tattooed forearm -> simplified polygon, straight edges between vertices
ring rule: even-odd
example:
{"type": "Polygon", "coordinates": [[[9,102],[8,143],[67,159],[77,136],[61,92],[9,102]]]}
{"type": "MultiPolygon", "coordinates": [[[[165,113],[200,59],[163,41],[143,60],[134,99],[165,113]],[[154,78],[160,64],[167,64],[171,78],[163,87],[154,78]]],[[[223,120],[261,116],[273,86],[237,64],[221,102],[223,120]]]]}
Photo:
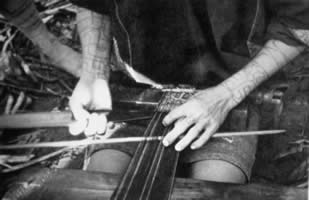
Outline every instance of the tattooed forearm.
{"type": "Polygon", "coordinates": [[[303,43],[308,46],[309,46],[309,30],[294,29],[290,29],[290,30],[293,34],[295,38],[303,43]]]}
{"type": "Polygon", "coordinates": [[[303,47],[299,47],[289,46],[280,41],[272,40],[268,41],[262,49],[252,61],[247,64],[244,68],[222,83],[221,85],[228,89],[231,93],[235,106],[240,102],[253,90],[262,82],[266,80],[276,72],[282,67],[294,58],[303,50],[303,47]]]}
{"type": "Polygon", "coordinates": [[[102,78],[107,80],[109,78],[109,74],[110,70],[109,67],[111,48],[111,25],[110,18],[107,16],[101,15],[83,8],[80,8],[77,17],[77,23],[82,45],[83,57],[83,72],[82,76],[90,75],[92,77],[102,78]]]}

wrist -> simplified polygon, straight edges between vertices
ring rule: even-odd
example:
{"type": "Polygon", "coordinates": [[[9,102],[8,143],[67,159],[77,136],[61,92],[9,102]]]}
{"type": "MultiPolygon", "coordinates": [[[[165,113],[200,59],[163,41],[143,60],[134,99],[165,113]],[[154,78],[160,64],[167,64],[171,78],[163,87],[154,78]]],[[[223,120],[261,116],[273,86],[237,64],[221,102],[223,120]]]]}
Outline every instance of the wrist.
{"type": "Polygon", "coordinates": [[[228,83],[222,82],[224,83],[219,84],[217,87],[221,94],[222,94],[222,98],[226,99],[228,102],[228,107],[232,108],[231,109],[238,105],[242,100],[242,98],[236,97],[235,93],[234,92],[232,87],[230,87],[228,83]]]}
{"type": "Polygon", "coordinates": [[[89,71],[82,70],[81,76],[80,77],[80,81],[87,83],[93,83],[98,80],[100,80],[100,81],[108,83],[108,79],[106,77],[102,76],[98,76],[98,74],[91,72],[87,72],[89,71]]]}
{"type": "Polygon", "coordinates": [[[110,71],[109,66],[109,61],[108,63],[107,59],[101,58],[103,59],[97,58],[85,58],[84,56],[83,61],[84,59],[83,63],[82,72],[81,76],[90,79],[102,79],[109,80],[110,71]]]}

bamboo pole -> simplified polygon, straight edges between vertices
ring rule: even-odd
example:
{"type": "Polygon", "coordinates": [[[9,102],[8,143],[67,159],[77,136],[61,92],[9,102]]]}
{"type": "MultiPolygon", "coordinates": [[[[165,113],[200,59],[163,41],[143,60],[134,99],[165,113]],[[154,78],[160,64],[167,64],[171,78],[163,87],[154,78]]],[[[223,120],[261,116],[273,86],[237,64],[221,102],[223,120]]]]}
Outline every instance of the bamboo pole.
{"type": "MultiPolygon", "coordinates": [[[[136,137],[114,138],[107,138],[94,140],[94,139],[89,138],[81,140],[50,142],[33,143],[23,144],[4,145],[0,145],[0,150],[18,149],[29,148],[47,148],[54,147],[52,148],[63,147],[73,147],[89,145],[98,144],[124,143],[135,142],[144,142],[159,141],[163,139],[163,136],[157,136],[155,137],[136,137]]],[[[216,138],[220,137],[243,136],[261,135],[276,134],[284,133],[286,131],[284,130],[268,130],[264,131],[254,131],[232,132],[223,132],[214,134],[212,137],[216,138]]]]}

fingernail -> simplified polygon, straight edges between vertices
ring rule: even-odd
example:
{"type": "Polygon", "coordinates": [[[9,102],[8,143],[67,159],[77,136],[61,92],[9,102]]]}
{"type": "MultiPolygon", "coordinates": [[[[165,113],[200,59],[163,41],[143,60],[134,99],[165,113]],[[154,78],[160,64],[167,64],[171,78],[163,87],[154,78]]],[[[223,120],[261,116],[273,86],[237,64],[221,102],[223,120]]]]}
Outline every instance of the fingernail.
{"type": "Polygon", "coordinates": [[[176,145],[175,148],[176,151],[181,151],[182,150],[180,146],[178,145],[176,145]]]}
{"type": "Polygon", "coordinates": [[[165,139],[163,141],[163,145],[167,147],[168,145],[169,147],[169,142],[165,139]]]}
{"type": "Polygon", "coordinates": [[[108,128],[111,129],[115,128],[115,126],[116,126],[114,122],[108,122],[107,125],[108,128]]]}
{"type": "Polygon", "coordinates": [[[196,145],[192,145],[189,147],[193,150],[197,148],[196,145]]]}

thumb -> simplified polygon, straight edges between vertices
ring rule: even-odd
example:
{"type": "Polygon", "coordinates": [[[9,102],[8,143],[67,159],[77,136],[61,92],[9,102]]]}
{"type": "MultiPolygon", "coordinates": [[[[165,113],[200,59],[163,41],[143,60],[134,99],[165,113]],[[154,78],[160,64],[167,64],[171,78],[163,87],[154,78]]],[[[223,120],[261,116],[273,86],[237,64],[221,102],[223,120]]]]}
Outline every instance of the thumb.
{"type": "Polygon", "coordinates": [[[90,116],[89,112],[84,109],[82,104],[77,101],[73,98],[71,98],[69,103],[73,116],[76,121],[69,125],[69,132],[73,135],[77,135],[83,132],[87,126],[89,117],[90,116]]]}
{"type": "Polygon", "coordinates": [[[80,121],[86,120],[88,119],[90,114],[89,113],[86,109],[85,110],[83,104],[74,98],[72,97],[69,102],[69,105],[72,112],[75,120],[80,121]]]}
{"type": "Polygon", "coordinates": [[[109,87],[107,81],[103,79],[96,79],[93,85],[92,98],[92,105],[94,108],[95,109],[104,109],[111,110],[112,108],[112,99],[109,87]]]}

